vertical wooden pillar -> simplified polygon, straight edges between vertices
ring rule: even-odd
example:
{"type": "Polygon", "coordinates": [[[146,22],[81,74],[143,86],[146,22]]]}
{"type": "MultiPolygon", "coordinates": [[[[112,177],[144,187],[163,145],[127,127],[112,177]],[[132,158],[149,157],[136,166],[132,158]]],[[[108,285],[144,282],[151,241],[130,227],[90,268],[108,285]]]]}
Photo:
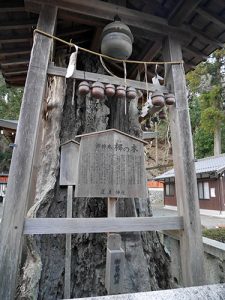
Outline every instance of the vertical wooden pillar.
{"type": "MultiPolygon", "coordinates": [[[[64,298],[66,299],[70,299],[71,297],[71,234],[66,234],[66,243],[65,262],[65,267],[64,286],[64,298]]],[[[72,213],[73,193],[73,185],[72,187],[71,185],[67,187],[67,218],[72,218],[72,213]]]]}
{"type": "MultiPolygon", "coordinates": [[[[14,299],[16,287],[17,268],[19,264],[22,245],[22,239],[24,219],[26,213],[30,195],[31,177],[35,155],[36,142],[38,138],[39,130],[39,123],[42,105],[42,99],[44,94],[48,63],[52,44],[52,40],[36,33],[34,40],[25,87],[15,142],[16,146],[13,151],[13,155],[9,175],[9,180],[7,188],[6,198],[2,221],[0,228],[0,272],[1,276],[0,285],[0,299],[9,300],[14,299]]],[[[57,8],[51,6],[43,5],[40,14],[38,24],[38,28],[53,35],[57,17],[57,8]]]]}
{"type": "MultiPolygon", "coordinates": [[[[175,172],[176,194],[179,215],[184,217],[184,229],[181,235],[180,245],[181,249],[181,259],[182,273],[184,286],[193,286],[205,284],[204,261],[202,237],[198,195],[197,190],[197,183],[193,151],[193,145],[188,105],[185,76],[184,70],[182,65],[167,65],[165,75],[167,87],[175,94],[176,100],[176,105],[170,108],[169,116],[170,120],[171,135],[172,141],[173,157],[175,172]]],[[[182,61],[182,53],[181,46],[178,41],[168,37],[165,41],[163,51],[164,61],[182,61]]]]}

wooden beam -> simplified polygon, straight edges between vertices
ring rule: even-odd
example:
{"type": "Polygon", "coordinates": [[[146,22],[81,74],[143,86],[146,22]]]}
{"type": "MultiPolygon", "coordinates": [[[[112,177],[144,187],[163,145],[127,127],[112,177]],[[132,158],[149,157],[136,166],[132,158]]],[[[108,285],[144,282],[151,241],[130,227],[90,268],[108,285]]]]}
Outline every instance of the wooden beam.
{"type": "Polygon", "coordinates": [[[0,43],[4,44],[7,43],[18,43],[25,42],[33,40],[33,35],[31,32],[25,35],[16,35],[14,34],[0,35],[0,43]]]}
{"type": "Polygon", "coordinates": [[[154,14],[159,11],[164,13],[165,15],[169,15],[168,14],[169,9],[166,7],[162,5],[156,1],[152,2],[154,1],[144,1],[147,3],[143,6],[142,11],[145,12],[149,13],[154,14]]]}
{"type": "Polygon", "coordinates": [[[17,87],[24,87],[25,83],[25,77],[23,80],[17,81],[12,81],[11,78],[9,82],[6,78],[5,82],[7,85],[17,87]]]}
{"type": "Polygon", "coordinates": [[[25,86],[26,76],[22,77],[23,78],[19,77],[15,77],[3,78],[5,79],[5,83],[9,86],[25,87],[23,86],[25,86]]]}
{"type": "Polygon", "coordinates": [[[22,61],[28,60],[28,64],[29,63],[29,59],[30,55],[28,54],[21,54],[23,55],[19,55],[16,57],[2,57],[0,60],[0,64],[16,63],[22,61]]]}
{"type": "Polygon", "coordinates": [[[84,33],[89,32],[93,30],[91,27],[87,26],[83,26],[79,25],[80,26],[76,28],[78,29],[70,30],[60,30],[57,32],[57,36],[60,37],[64,37],[68,36],[69,37],[79,35],[84,33]]]}
{"type": "Polygon", "coordinates": [[[18,60],[14,60],[13,62],[9,61],[11,62],[4,62],[0,63],[1,68],[10,68],[16,66],[16,67],[19,66],[29,65],[29,60],[20,59],[16,59],[18,60]]]}
{"type": "Polygon", "coordinates": [[[16,7],[0,7],[0,14],[10,13],[15,12],[24,12],[25,10],[24,6],[20,6],[16,7]]]}
{"type": "Polygon", "coordinates": [[[103,28],[101,27],[97,27],[94,34],[91,45],[90,50],[91,48],[91,50],[96,52],[97,51],[98,53],[101,45],[100,44],[101,40],[101,36],[103,28]]]}
{"type": "Polygon", "coordinates": [[[177,5],[170,15],[169,18],[169,24],[176,26],[178,26],[182,24],[190,15],[199,4],[202,0],[186,0],[182,1],[179,1],[177,5]]]}
{"type": "Polygon", "coordinates": [[[185,51],[195,56],[196,58],[196,56],[202,58],[203,60],[207,60],[208,56],[194,47],[195,46],[188,45],[188,46],[181,48],[185,51]]]}
{"type": "Polygon", "coordinates": [[[26,75],[28,70],[28,66],[27,68],[24,69],[26,70],[14,71],[2,71],[3,76],[6,77],[11,77],[15,76],[26,75]]]}
{"type": "MultiPolygon", "coordinates": [[[[170,15],[168,20],[169,24],[176,26],[178,26],[182,24],[190,15],[197,7],[201,1],[201,0],[187,0],[183,1],[179,1],[170,15]]],[[[223,43],[215,39],[211,38],[210,38],[205,34],[190,24],[186,25],[185,23],[184,25],[180,27],[182,28],[188,32],[191,36],[196,37],[203,42],[215,45],[217,47],[223,48],[223,43]]]]}
{"type": "Polygon", "coordinates": [[[5,56],[10,56],[10,57],[19,55],[30,54],[31,50],[31,47],[27,47],[23,48],[19,48],[11,49],[6,49],[0,50],[0,58],[4,57],[5,56]]]}
{"type": "Polygon", "coordinates": [[[107,61],[107,62],[109,65],[110,66],[114,67],[116,69],[123,74],[124,74],[124,69],[122,65],[120,64],[115,63],[117,62],[110,60],[112,61],[107,61]]]}
{"type": "MultiPolygon", "coordinates": [[[[61,8],[58,12],[58,17],[59,19],[63,19],[67,21],[70,21],[75,22],[79,24],[83,24],[92,26],[96,26],[96,27],[100,26],[104,27],[106,24],[106,22],[105,21],[97,20],[96,19],[91,17],[87,18],[86,17],[74,12],[62,9],[61,8]]],[[[39,13],[40,9],[40,4],[32,2],[28,0],[24,0],[25,10],[28,12],[39,13]]]]}
{"type": "Polygon", "coordinates": [[[6,76],[5,81],[9,83],[10,82],[12,82],[16,84],[17,83],[22,83],[23,82],[24,83],[26,79],[26,76],[16,76],[12,77],[8,77],[8,79],[6,76]]]}
{"type": "MultiPolygon", "coordinates": [[[[124,79],[101,74],[88,72],[77,70],[71,78],[73,78],[81,80],[96,81],[100,81],[105,84],[109,83],[117,85],[124,85],[124,79]]],[[[49,65],[48,69],[48,73],[49,75],[53,75],[65,77],[66,72],[66,68],[51,66],[53,65],[49,65]]],[[[138,81],[132,80],[127,79],[126,84],[127,82],[127,86],[132,86],[137,89],[146,90],[146,84],[147,83],[138,81]]],[[[164,93],[168,92],[167,87],[166,89],[164,85],[159,87],[153,84],[148,83],[148,90],[151,91],[159,90],[163,92],[164,93]]]]}
{"type": "MultiPolygon", "coordinates": [[[[51,50],[52,40],[38,34],[35,38],[32,50],[31,57],[22,104],[18,125],[15,143],[16,147],[14,148],[9,175],[9,181],[7,187],[6,199],[3,216],[0,228],[0,272],[1,276],[0,285],[0,299],[9,300],[14,299],[16,287],[17,270],[19,265],[22,246],[22,237],[24,220],[29,200],[29,192],[31,183],[30,178],[32,172],[34,156],[36,145],[36,141],[39,131],[38,126],[41,115],[42,100],[44,92],[47,73],[47,68],[51,50]]],[[[53,35],[56,22],[57,14],[57,8],[45,5],[41,11],[38,23],[38,28],[53,35]]]]}
{"type": "Polygon", "coordinates": [[[20,21],[12,21],[7,24],[2,22],[0,26],[0,31],[11,30],[16,29],[14,30],[22,29],[31,28],[35,26],[36,28],[37,22],[33,20],[22,20],[20,21]]]}
{"type": "MultiPolygon", "coordinates": [[[[157,55],[160,50],[162,46],[162,41],[160,40],[153,42],[153,45],[150,45],[150,43],[148,43],[141,56],[141,60],[144,61],[152,61],[156,55],[157,55]]],[[[131,78],[134,78],[137,74],[138,69],[141,74],[144,70],[144,66],[143,64],[141,65],[135,65],[134,69],[133,70],[130,75],[131,78]]]]}
{"type": "MultiPolygon", "coordinates": [[[[85,0],[82,1],[78,0],[64,0],[63,2],[60,0],[49,0],[48,3],[55,5],[59,8],[65,10],[79,14],[85,16],[86,20],[90,17],[103,21],[113,21],[115,16],[116,12],[119,12],[120,17],[128,26],[132,26],[141,30],[151,32],[155,32],[165,37],[168,34],[178,37],[183,40],[190,41],[190,35],[185,30],[169,25],[166,19],[153,15],[142,12],[113,4],[97,0],[91,0],[93,1],[85,0]]],[[[37,8],[37,4],[45,3],[45,0],[25,0],[28,5],[26,8],[34,12],[37,8]],[[32,7],[32,3],[34,3],[33,9],[32,7]]]]}
{"type": "Polygon", "coordinates": [[[89,17],[88,18],[82,15],[75,12],[61,9],[59,12],[59,18],[60,18],[64,20],[71,21],[75,22],[79,24],[84,24],[86,25],[98,27],[98,26],[103,27],[106,25],[106,22],[92,17],[91,16],[89,17]]]}
{"type": "Polygon", "coordinates": [[[217,25],[222,29],[225,29],[225,19],[213,13],[208,11],[208,10],[204,8],[199,7],[195,9],[196,12],[203,17],[208,20],[208,21],[213,23],[217,25]]]}
{"type": "Polygon", "coordinates": [[[216,39],[212,38],[210,38],[205,34],[199,30],[199,29],[192,25],[184,25],[186,26],[182,26],[187,30],[189,30],[192,35],[196,37],[200,40],[210,45],[215,45],[215,47],[223,48],[225,44],[216,39]]]}
{"type": "Polygon", "coordinates": [[[26,218],[24,225],[24,234],[64,234],[87,233],[96,233],[119,232],[128,232],[147,231],[168,230],[172,230],[183,229],[183,224],[182,217],[146,217],[106,218],[26,218]]]}
{"type": "MultiPolygon", "coordinates": [[[[205,284],[204,258],[203,251],[202,237],[197,186],[193,149],[193,145],[186,89],[185,74],[181,65],[177,66],[167,66],[165,71],[168,85],[175,95],[176,101],[176,105],[169,107],[169,117],[170,123],[174,165],[176,186],[176,194],[178,210],[178,215],[183,216],[184,224],[184,230],[180,240],[181,260],[183,282],[185,286],[192,286],[205,284]]],[[[169,37],[165,41],[163,53],[164,60],[169,61],[176,59],[182,60],[182,52],[180,42],[169,37]]]]}

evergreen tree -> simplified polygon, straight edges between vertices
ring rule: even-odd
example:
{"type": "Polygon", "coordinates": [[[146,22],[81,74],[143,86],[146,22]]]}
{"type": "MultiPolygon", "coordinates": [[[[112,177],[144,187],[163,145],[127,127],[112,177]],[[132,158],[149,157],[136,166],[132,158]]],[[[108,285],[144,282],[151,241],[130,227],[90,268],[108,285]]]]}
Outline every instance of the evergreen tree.
{"type": "Polygon", "coordinates": [[[19,116],[20,109],[23,92],[23,88],[7,87],[3,78],[1,74],[0,75],[0,119],[4,119],[17,120],[19,116]]]}
{"type": "Polygon", "coordinates": [[[190,107],[190,111],[192,126],[196,157],[199,158],[220,153],[220,147],[223,153],[225,150],[225,145],[223,138],[225,135],[225,114],[223,110],[224,96],[224,81],[225,75],[224,71],[225,54],[225,50],[223,49],[214,52],[207,61],[199,64],[194,71],[190,72],[187,76],[187,80],[189,91],[190,107]],[[222,144],[221,141],[221,135],[222,137],[222,144]]]}
{"type": "MultiPolygon", "coordinates": [[[[0,119],[18,120],[19,116],[19,115],[21,103],[23,92],[23,88],[7,87],[4,80],[0,72],[0,119]]],[[[9,141],[6,137],[1,134],[0,135],[0,173],[3,173],[1,172],[7,173],[9,170],[12,152],[10,148],[9,147],[9,141]]]]}

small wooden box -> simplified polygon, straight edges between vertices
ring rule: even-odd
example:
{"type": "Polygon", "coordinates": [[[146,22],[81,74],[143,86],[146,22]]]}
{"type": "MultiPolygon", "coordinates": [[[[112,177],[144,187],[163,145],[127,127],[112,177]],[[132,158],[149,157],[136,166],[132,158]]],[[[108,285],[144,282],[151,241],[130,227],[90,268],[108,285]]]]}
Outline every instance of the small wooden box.
{"type": "Polygon", "coordinates": [[[139,139],[115,129],[111,129],[109,130],[81,135],[80,148],[78,167],[78,182],[76,190],[76,197],[115,197],[120,198],[139,197],[143,198],[147,197],[147,190],[144,160],[144,151],[143,146],[147,143],[139,139]]]}
{"type": "Polygon", "coordinates": [[[73,185],[73,186],[77,185],[77,170],[78,166],[79,148],[79,143],[73,140],[69,140],[61,145],[61,149],[60,170],[60,185],[67,185],[65,186],[73,185]]]}

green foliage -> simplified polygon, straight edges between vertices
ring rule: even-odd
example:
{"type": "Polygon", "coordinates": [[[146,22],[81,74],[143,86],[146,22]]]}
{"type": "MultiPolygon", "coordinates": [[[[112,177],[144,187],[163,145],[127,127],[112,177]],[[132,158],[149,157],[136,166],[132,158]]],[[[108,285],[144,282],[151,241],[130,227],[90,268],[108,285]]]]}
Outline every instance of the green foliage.
{"type": "Polygon", "coordinates": [[[190,116],[192,128],[192,132],[195,132],[198,127],[200,124],[201,111],[199,98],[195,96],[193,96],[189,102],[189,106],[190,116]]]}
{"type": "Polygon", "coordinates": [[[204,229],[202,233],[203,236],[220,242],[225,243],[225,228],[214,228],[216,229],[212,228],[214,229],[204,229]]]}
{"type": "Polygon", "coordinates": [[[9,119],[14,120],[18,119],[19,115],[22,97],[23,93],[23,89],[21,88],[10,87],[10,88],[5,85],[4,80],[1,75],[0,80],[0,119],[9,119]]]}
{"type": "MultiPolygon", "coordinates": [[[[23,93],[23,89],[19,88],[9,87],[6,86],[3,78],[0,73],[0,119],[4,119],[17,120],[19,117],[19,115],[21,103],[23,93]]],[[[9,142],[5,137],[1,135],[0,138],[0,173],[3,172],[8,172],[12,153],[11,148],[10,150],[8,146],[9,142]]]]}
{"type": "Polygon", "coordinates": [[[200,158],[210,156],[214,155],[213,154],[213,150],[214,150],[213,146],[214,136],[213,138],[213,133],[206,131],[201,127],[198,127],[195,132],[194,135],[194,142],[195,154],[196,158],[200,158]]]}
{"type": "Polygon", "coordinates": [[[223,99],[222,98],[222,89],[221,85],[217,85],[219,84],[211,86],[210,90],[206,92],[204,90],[199,96],[201,109],[203,110],[209,107],[221,108],[222,103],[221,103],[223,99]]]}
{"type": "Polygon", "coordinates": [[[194,140],[195,156],[199,158],[205,157],[213,154],[214,133],[216,128],[221,127],[222,131],[222,152],[225,152],[225,143],[223,139],[225,136],[225,113],[222,109],[222,105],[225,93],[222,83],[225,77],[224,71],[225,55],[225,49],[215,51],[207,61],[199,64],[194,71],[188,73],[186,77],[189,93],[189,105],[193,136],[194,140]]]}
{"type": "Polygon", "coordinates": [[[202,111],[201,116],[201,128],[210,133],[214,133],[215,128],[223,122],[225,121],[225,117],[224,112],[216,108],[212,107],[209,107],[202,111]]]}
{"type": "Polygon", "coordinates": [[[163,121],[160,121],[158,125],[158,138],[160,142],[164,142],[167,135],[168,127],[168,123],[163,121]]]}

